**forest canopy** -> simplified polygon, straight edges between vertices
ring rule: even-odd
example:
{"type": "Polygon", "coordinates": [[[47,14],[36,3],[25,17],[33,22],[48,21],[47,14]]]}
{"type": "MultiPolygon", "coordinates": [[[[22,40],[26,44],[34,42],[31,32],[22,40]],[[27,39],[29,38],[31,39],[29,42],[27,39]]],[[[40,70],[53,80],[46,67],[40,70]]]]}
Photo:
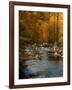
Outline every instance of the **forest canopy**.
{"type": "Polygon", "coordinates": [[[57,42],[57,46],[60,47],[62,47],[63,43],[63,13],[59,12],[60,13],[56,12],[44,12],[28,11],[19,11],[19,37],[20,41],[19,39],[19,44],[22,49],[23,45],[33,44],[36,43],[37,45],[45,43],[51,44],[53,46],[55,42],[57,42]]]}

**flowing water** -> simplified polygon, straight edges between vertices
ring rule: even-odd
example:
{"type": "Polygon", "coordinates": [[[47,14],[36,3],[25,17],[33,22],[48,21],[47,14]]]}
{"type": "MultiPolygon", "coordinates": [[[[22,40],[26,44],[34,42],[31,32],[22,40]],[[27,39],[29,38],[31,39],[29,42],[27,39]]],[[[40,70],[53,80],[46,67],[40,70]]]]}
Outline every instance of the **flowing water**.
{"type": "Polygon", "coordinates": [[[62,77],[63,75],[63,60],[59,59],[60,60],[52,60],[51,58],[51,60],[48,58],[49,56],[48,52],[44,51],[41,52],[43,53],[40,60],[39,58],[28,60],[24,60],[20,63],[19,64],[19,79],[22,79],[27,78],[25,79],[30,78],[41,78],[56,77],[62,77]]]}

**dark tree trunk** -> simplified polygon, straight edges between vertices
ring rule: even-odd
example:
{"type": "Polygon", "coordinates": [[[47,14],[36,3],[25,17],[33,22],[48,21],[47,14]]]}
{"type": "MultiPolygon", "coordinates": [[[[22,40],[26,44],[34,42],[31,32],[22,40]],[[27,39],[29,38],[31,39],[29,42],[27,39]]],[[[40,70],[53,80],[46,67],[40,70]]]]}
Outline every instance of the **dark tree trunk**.
{"type": "Polygon", "coordinates": [[[55,21],[54,28],[54,43],[57,47],[58,43],[58,23],[59,13],[56,13],[54,16],[54,21],[55,19],[54,23],[55,21]]]}

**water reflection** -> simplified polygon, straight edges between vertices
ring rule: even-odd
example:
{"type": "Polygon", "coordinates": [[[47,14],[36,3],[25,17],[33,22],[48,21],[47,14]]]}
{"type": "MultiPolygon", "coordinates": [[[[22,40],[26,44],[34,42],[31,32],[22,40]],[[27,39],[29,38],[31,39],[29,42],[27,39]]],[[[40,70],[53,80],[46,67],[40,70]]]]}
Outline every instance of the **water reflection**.
{"type": "Polygon", "coordinates": [[[44,49],[40,50],[39,49],[40,53],[39,52],[35,52],[35,56],[33,57],[36,57],[31,59],[21,60],[23,61],[19,63],[19,77],[20,79],[29,78],[39,78],[54,77],[62,77],[63,75],[63,61],[61,57],[57,58],[55,56],[55,60],[53,56],[54,54],[46,52],[48,51],[46,50],[42,50],[44,49]]]}

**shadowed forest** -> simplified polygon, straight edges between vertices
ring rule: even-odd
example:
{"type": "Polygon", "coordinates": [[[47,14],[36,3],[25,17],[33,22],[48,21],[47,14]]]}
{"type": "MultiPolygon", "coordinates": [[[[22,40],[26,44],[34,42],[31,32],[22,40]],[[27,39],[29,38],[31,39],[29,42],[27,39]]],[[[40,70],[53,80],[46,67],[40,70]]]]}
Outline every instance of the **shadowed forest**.
{"type": "MultiPolygon", "coordinates": [[[[19,11],[19,54],[20,66],[21,66],[19,70],[20,74],[20,78],[24,78],[37,77],[38,75],[37,73],[38,72],[29,74],[29,70],[28,73],[27,75],[27,72],[28,68],[24,69],[25,72],[23,73],[22,71],[22,67],[26,68],[25,67],[26,63],[28,62],[28,67],[31,68],[30,70],[32,70],[32,67],[29,67],[30,63],[31,65],[36,59],[35,63],[36,63],[34,67],[36,71],[36,69],[38,66],[38,62],[39,64],[38,60],[56,60],[57,63],[57,60],[62,60],[63,58],[63,13],[57,12],[58,13],[54,12],[44,12],[28,11],[19,11]],[[25,62],[25,60],[33,60],[33,61],[29,61],[25,62]],[[24,63],[24,66],[21,64],[24,63]],[[36,76],[35,74],[36,74],[37,74],[36,76]]],[[[45,68],[41,75],[38,76],[40,77],[48,77],[49,73],[49,71],[48,73],[44,73],[43,75],[43,73],[44,72],[48,72],[46,71],[45,70],[48,70],[46,69],[45,68]],[[48,76],[43,76],[46,75],[48,76]]],[[[58,73],[50,75],[50,76],[54,77],[53,76],[57,77],[55,76],[60,76],[61,74],[62,77],[62,72],[60,75],[59,71],[58,73]]],[[[43,67],[44,64],[40,61],[41,62],[41,66],[39,67],[43,67]]],[[[54,66],[53,68],[55,72],[58,72],[56,71],[55,71],[54,66]]],[[[61,69],[62,65],[61,63],[60,67],[61,69]]],[[[49,66],[47,64],[47,67],[46,68],[49,66]]],[[[50,63],[48,62],[47,62],[45,63],[50,63]]],[[[40,68],[40,70],[39,73],[41,70],[40,68]]],[[[58,65],[59,67],[59,64],[58,65]]]]}

